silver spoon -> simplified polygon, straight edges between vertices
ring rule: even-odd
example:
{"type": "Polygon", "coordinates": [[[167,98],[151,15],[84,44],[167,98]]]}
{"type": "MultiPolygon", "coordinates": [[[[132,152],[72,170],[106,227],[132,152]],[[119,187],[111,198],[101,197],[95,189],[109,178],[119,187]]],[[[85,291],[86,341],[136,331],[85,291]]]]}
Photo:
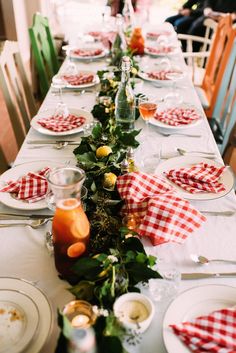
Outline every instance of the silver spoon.
{"type": "Polygon", "coordinates": [[[215,157],[215,153],[214,152],[200,151],[187,151],[183,149],[179,148],[177,148],[178,153],[181,155],[183,155],[191,153],[196,153],[208,155],[214,157],[215,157]]]}
{"type": "Polygon", "coordinates": [[[203,256],[194,254],[191,254],[190,256],[192,260],[196,263],[198,263],[203,265],[207,264],[206,265],[212,262],[224,262],[234,264],[236,264],[236,261],[223,259],[212,259],[210,260],[203,256]]]}
{"type": "MultiPolygon", "coordinates": [[[[59,141],[61,142],[56,142],[53,146],[53,148],[58,150],[62,149],[68,145],[70,143],[67,141],[59,141]]],[[[31,146],[27,148],[32,149],[43,148],[48,147],[48,144],[44,144],[46,145],[43,145],[31,146]]]]}
{"type": "Polygon", "coordinates": [[[34,220],[30,223],[5,223],[0,224],[0,228],[8,227],[23,226],[28,226],[34,229],[36,229],[42,226],[47,223],[47,222],[51,220],[51,218],[47,218],[49,219],[38,219],[34,220]]]}
{"type": "Polygon", "coordinates": [[[176,133],[166,133],[158,131],[158,133],[164,136],[168,136],[166,137],[170,136],[175,135],[181,136],[194,137],[198,138],[202,136],[201,135],[193,134],[176,133]]]}

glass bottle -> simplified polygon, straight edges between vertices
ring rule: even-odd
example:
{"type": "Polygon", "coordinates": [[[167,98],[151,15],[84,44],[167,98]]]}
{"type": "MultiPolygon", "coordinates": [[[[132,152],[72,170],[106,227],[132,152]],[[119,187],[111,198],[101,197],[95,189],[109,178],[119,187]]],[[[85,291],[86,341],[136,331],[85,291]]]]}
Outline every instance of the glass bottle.
{"type": "Polygon", "coordinates": [[[115,99],[115,114],[116,124],[121,127],[122,131],[128,132],[134,130],[135,114],[135,97],[130,84],[131,59],[127,55],[122,57],[121,69],[122,71],[121,80],[115,99]]]}
{"type": "Polygon", "coordinates": [[[130,31],[133,28],[135,19],[134,10],[131,0],[125,0],[124,6],[122,12],[124,19],[125,25],[125,29],[126,31],[130,31]]]}
{"type": "Polygon", "coordinates": [[[90,225],[81,203],[81,191],[82,185],[85,179],[85,173],[82,169],[75,167],[63,167],[52,170],[49,174],[48,179],[49,186],[54,196],[56,207],[52,225],[52,230],[55,264],[56,268],[62,277],[68,280],[73,280],[73,274],[71,270],[72,265],[75,263],[78,257],[85,253],[88,244],[90,231],[90,225]]]}
{"type": "Polygon", "coordinates": [[[95,353],[97,352],[96,347],[95,333],[93,328],[89,327],[91,328],[83,329],[72,329],[68,345],[68,353],[95,353]]]}
{"type": "Polygon", "coordinates": [[[134,152],[133,148],[131,147],[129,147],[127,151],[126,156],[128,163],[128,171],[129,173],[133,172],[137,172],[138,170],[137,166],[135,165],[134,152]]]}
{"type": "Polygon", "coordinates": [[[127,50],[127,46],[126,39],[124,34],[123,25],[123,19],[121,14],[117,14],[116,17],[116,29],[117,33],[114,41],[112,46],[111,53],[112,57],[111,62],[112,65],[118,66],[122,57],[123,53],[123,52],[127,50]]]}

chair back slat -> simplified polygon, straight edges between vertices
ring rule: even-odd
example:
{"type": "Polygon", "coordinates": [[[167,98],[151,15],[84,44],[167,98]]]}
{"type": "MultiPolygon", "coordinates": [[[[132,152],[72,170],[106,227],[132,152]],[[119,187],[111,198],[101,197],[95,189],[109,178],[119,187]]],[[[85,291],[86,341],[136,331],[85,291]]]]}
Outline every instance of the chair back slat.
{"type": "Polygon", "coordinates": [[[35,61],[36,67],[38,72],[38,76],[40,88],[41,93],[44,98],[50,86],[50,82],[53,76],[58,72],[59,68],[59,63],[56,52],[49,26],[48,19],[42,16],[38,13],[35,13],[33,20],[33,26],[29,29],[29,33],[32,49],[33,54],[35,61]]]}
{"type": "Polygon", "coordinates": [[[1,86],[14,133],[18,147],[20,147],[30,126],[30,120],[37,112],[33,96],[26,75],[22,61],[19,52],[18,44],[15,42],[6,41],[2,52],[0,56],[0,78],[1,86]]]}
{"type": "Polygon", "coordinates": [[[232,49],[236,32],[232,28],[232,23],[231,16],[225,16],[219,23],[215,32],[214,38],[209,57],[206,65],[206,69],[202,84],[201,86],[205,93],[210,105],[208,109],[205,109],[205,112],[208,117],[212,116],[212,115],[218,92],[227,63],[229,57],[232,49]]]}

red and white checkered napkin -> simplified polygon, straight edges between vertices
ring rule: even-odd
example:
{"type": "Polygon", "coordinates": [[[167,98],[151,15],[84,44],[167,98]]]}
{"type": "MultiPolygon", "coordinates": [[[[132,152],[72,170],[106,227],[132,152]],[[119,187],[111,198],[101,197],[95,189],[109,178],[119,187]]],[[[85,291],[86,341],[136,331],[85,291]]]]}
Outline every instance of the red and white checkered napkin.
{"type": "Polygon", "coordinates": [[[180,198],[175,192],[173,188],[163,179],[157,176],[153,176],[143,173],[128,173],[117,178],[117,188],[122,199],[126,201],[126,205],[123,212],[128,212],[137,217],[140,221],[137,231],[140,236],[145,236],[149,237],[153,245],[157,245],[171,241],[182,243],[187,237],[191,233],[196,229],[200,227],[202,222],[205,221],[205,217],[190,205],[188,201],[180,198]]]}
{"type": "Polygon", "coordinates": [[[65,118],[61,115],[57,115],[44,118],[38,120],[37,123],[41,125],[43,127],[49,130],[56,132],[62,132],[71,130],[79,127],[83,125],[86,119],[85,118],[81,116],[79,117],[72,114],[68,114],[70,115],[65,118]]]}
{"type": "Polygon", "coordinates": [[[46,178],[46,174],[50,171],[50,167],[46,167],[41,170],[37,172],[30,172],[16,181],[11,181],[7,182],[7,186],[1,189],[0,192],[16,193],[16,198],[20,200],[24,200],[31,203],[38,201],[45,198],[48,188],[48,183],[46,178]]]}
{"type": "Polygon", "coordinates": [[[205,163],[200,163],[190,167],[182,168],[177,170],[173,169],[165,173],[166,177],[175,184],[188,192],[193,193],[199,193],[204,192],[217,193],[226,190],[223,184],[219,182],[219,178],[225,170],[227,166],[223,166],[219,168],[212,165],[205,163]]]}
{"type": "Polygon", "coordinates": [[[80,57],[86,57],[95,56],[99,55],[103,53],[103,49],[99,48],[95,48],[97,49],[78,49],[72,50],[72,54],[80,57]]]}
{"type": "Polygon", "coordinates": [[[155,119],[160,121],[168,125],[173,126],[177,126],[190,124],[195,121],[201,118],[199,114],[196,112],[194,108],[169,108],[162,111],[156,112],[154,116],[155,119]]]}
{"type": "Polygon", "coordinates": [[[89,83],[93,82],[94,78],[94,75],[90,73],[80,73],[76,75],[63,75],[63,78],[68,84],[73,85],[80,85],[89,83]]]}
{"type": "Polygon", "coordinates": [[[146,51],[150,53],[157,54],[166,54],[171,53],[173,52],[175,48],[170,46],[164,46],[152,47],[148,46],[150,47],[146,47],[146,51]]]}
{"type": "Polygon", "coordinates": [[[180,324],[176,325],[170,325],[174,332],[192,352],[197,353],[201,353],[205,352],[212,353],[236,353],[236,307],[232,307],[215,311],[210,314],[205,316],[201,316],[190,322],[184,322],[180,324]]]}
{"type": "Polygon", "coordinates": [[[171,80],[166,76],[170,73],[178,73],[181,71],[173,70],[159,70],[161,71],[157,71],[147,72],[147,76],[152,79],[159,80],[171,80]]]}

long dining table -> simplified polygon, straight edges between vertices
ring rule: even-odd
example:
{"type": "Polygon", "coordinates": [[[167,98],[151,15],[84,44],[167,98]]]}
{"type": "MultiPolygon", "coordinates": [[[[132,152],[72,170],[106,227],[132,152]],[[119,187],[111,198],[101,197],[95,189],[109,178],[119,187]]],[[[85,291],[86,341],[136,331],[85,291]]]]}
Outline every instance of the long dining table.
{"type": "MultiPolygon", "coordinates": [[[[48,297],[52,310],[52,324],[46,341],[41,351],[45,353],[54,353],[59,333],[57,322],[57,310],[61,308],[74,297],[68,290],[69,284],[59,278],[55,268],[53,254],[49,252],[45,244],[45,233],[51,229],[51,221],[36,230],[29,227],[9,227],[1,228],[0,237],[0,277],[10,277],[24,279],[35,285],[48,297]]],[[[152,246],[148,239],[142,239],[147,253],[169,261],[180,273],[191,272],[236,272],[236,265],[223,263],[202,266],[198,265],[191,260],[190,254],[201,254],[211,259],[220,258],[231,260],[236,260],[236,199],[233,189],[223,197],[203,200],[188,200],[198,210],[211,213],[205,213],[206,221],[199,229],[189,236],[183,244],[167,243],[157,246],[152,246]],[[215,216],[214,211],[235,211],[231,216],[220,214],[215,216]]],[[[135,127],[142,130],[137,138],[141,143],[135,154],[137,165],[142,156],[150,154],[150,146],[157,146],[160,153],[160,160],[157,160],[157,166],[178,155],[177,147],[189,151],[205,151],[214,152],[216,161],[223,164],[221,157],[189,75],[186,75],[177,85],[184,98],[184,103],[197,107],[203,117],[201,123],[188,129],[180,135],[174,134],[167,136],[162,135],[158,127],[152,125],[148,127],[140,117],[136,122],[135,127]],[[186,131],[190,135],[198,135],[198,137],[184,135],[186,131]]],[[[46,143],[51,140],[57,140],[57,137],[41,134],[31,127],[17,156],[13,167],[25,163],[40,161],[60,163],[76,165],[76,161],[73,151],[76,145],[68,145],[61,149],[56,149],[54,145],[46,143]],[[46,144],[39,145],[28,142],[42,139],[46,144]]],[[[166,309],[158,301],[154,301],[156,312],[150,328],[143,334],[141,342],[134,347],[127,347],[132,352],[161,353],[167,352],[163,339],[162,332],[163,319],[166,309]]],[[[90,112],[96,102],[96,87],[89,92],[68,90],[63,93],[63,100],[70,108],[83,109],[90,112]]],[[[206,285],[214,285],[219,284],[236,287],[236,276],[228,278],[213,278],[186,280],[181,280],[178,290],[179,294],[189,289],[206,285]]],[[[142,93],[152,93],[161,101],[170,90],[169,86],[156,86],[146,80],[142,82],[142,93]]],[[[95,71],[105,68],[107,64],[107,60],[101,59],[93,61],[74,61],[79,69],[95,71]]],[[[59,99],[54,89],[50,89],[40,108],[40,113],[46,112],[50,109],[54,109],[59,99]]],[[[181,51],[171,58],[171,61],[181,67],[183,71],[188,72],[181,51]]],[[[12,212],[23,215],[29,211],[9,208],[0,202],[0,213],[7,212],[12,212]]],[[[161,59],[145,56],[145,65],[153,65],[161,59]]],[[[62,137],[62,139],[80,141],[82,133],[62,137]]],[[[47,213],[51,216],[52,212],[46,209],[29,212],[38,215],[47,213]]],[[[148,290],[144,286],[143,291],[152,298],[148,290]]],[[[29,346],[25,352],[34,353],[29,346]]],[[[67,65],[66,59],[61,69],[67,65]]],[[[10,223],[19,222],[12,219],[10,223]]],[[[201,153],[199,157],[205,157],[201,153]]],[[[184,301],[181,305],[185,305],[184,301]]]]}

